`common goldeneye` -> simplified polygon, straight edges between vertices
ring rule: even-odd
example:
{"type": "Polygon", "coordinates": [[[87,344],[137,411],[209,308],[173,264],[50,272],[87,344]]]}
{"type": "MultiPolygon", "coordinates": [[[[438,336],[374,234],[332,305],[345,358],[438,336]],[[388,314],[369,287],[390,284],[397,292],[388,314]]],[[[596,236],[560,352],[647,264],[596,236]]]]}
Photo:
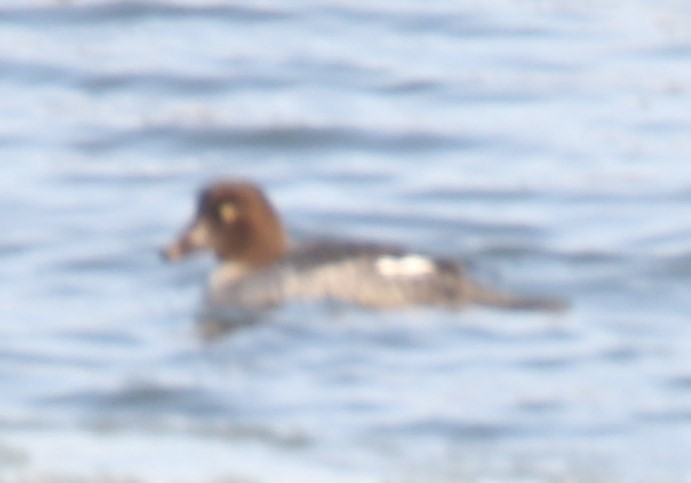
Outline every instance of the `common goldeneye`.
{"type": "Polygon", "coordinates": [[[424,305],[458,308],[472,304],[521,309],[560,309],[562,304],[554,300],[520,297],[485,288],[472,281],[461,264],[453,260],[435,258],[384,245],[330,241],[317,242],[289,248],[287,236],[273,206],[257,186],[243,181],[221,181],[208,186],[200,194],[196,215],[190,224],[173,243],[163,251],[163,256],[170,261],[176,261],[197,250],[212,250],[220,261],[220,266],[211,274],[207,290],[207,302],[216,307],[268,308],[290,300],[332,300],[372,308],[397,308],[424,305]]]}

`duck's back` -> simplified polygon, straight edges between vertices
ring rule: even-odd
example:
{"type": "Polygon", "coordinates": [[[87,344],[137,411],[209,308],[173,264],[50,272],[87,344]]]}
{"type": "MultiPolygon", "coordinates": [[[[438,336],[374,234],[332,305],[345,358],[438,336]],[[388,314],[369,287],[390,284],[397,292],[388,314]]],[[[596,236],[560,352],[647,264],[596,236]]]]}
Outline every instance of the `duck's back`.
{"type": "MultiPolygon", "coordinates": [[[[290,252],[281,261],[260,271],[218,284],[210,289],[209,296],[211,304],[222,306],[268,307],[292,300],[333,300],[373,308],[393,308],[420,305],[432,305],[448,307],[457,307],[473,303],[487,303],[487,293],[472,283],[461,265],[457,262],[410,253],[398,248],[378,245],[336,242],[320,242],[307,245],[290,252]]],[[[496,301],[506,298],[500,294],[496,294],[496,301]]]]}

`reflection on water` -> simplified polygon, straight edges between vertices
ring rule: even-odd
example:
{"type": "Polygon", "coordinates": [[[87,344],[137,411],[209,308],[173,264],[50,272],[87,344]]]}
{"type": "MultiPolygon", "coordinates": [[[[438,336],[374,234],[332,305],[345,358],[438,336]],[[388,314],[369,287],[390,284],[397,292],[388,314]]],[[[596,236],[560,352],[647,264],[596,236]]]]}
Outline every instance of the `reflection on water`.
{"type": "Polygon", "coordinates": [[[3,323],[0,327],[0,479],[10,481],[519,481],[685,481],[690,473],[689,296],[690,264],[688,202],[691,191],[688,91],[689,6],[672,0],[604,5],[569,1],[514,5],[507,2],[372,2],[362,5],[308,1],[238,5],[225,2],[7,2],[0,6],[0,145],[4,159],[0,184],[3,323]],[[207,314],[199,307],[211,259],[202,257],[174,267],[162,264],[156,253],[191,213],[194,191],[217,177],[246,177],[265,186],[297,240],[322,235],[391,243],[466,261],[479,278],[513,293],[553,294],[571,303],[566,313],[487,310],[371,312],[357,308],[295,303],[263,314],[207,314]]]}
{"type": "Polygon", "coordinates": [[[216,309],[206,308],[199,312],[196,322],[197,332],[199,337],[204,340],[209,341],[220,340],[226,337],[232,336],[236,331],[247,329],[258,324],[265,323],[271,323],[270,317],[270,311],[264,310],[254,310],[232,307],[234,308],[216,309]]]}

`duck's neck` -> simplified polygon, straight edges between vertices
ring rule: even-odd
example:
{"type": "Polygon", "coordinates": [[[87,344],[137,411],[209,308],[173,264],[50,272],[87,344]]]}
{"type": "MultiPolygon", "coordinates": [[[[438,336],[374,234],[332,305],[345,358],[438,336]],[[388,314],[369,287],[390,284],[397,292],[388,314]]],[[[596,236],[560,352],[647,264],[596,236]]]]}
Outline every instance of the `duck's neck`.
{"type": "Polygon", "coordinates": [[[238,223],[230,237],[226,240],[220,240],[216,253],[222,264],[239,264],[255,270],[268,266],[283,258],[287,251],[287,236],[277,216],[263,216],[261,224],[254,220],[238,223]]]}

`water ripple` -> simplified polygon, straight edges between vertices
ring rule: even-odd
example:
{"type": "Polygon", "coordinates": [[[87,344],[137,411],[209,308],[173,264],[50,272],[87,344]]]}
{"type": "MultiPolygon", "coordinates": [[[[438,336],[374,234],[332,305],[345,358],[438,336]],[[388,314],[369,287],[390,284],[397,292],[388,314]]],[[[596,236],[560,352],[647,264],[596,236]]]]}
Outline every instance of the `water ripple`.
{"type": "Polygon", "coordinates": [[[218,127],[188,128],[176,126],[146,128],[110,133],[99,138],[77,143],[77,147],[92,154],[127,149],[140,149],[148,145],[165,145],[169,149],[185,149],[192,150],[246,148],[269,150],[283,150],[290,149],[303,151],[312,149],[327,150],[399,151],[403,152],[416,151],[422,152],[442,149],[465,148],[479,145],[482,141],[417,132],[403,133],[379,133],[350,128],[306,127],[269,127],[261,129],[224,128],[218,127]]]}
{"type": "Polygon", "coordinates": [[[208,19],[226,18],[240,21],[257,22],[280,20],[290,17],[290,12],[282,10],[246,7],[234,5],[194,5],[179,3],[136,1],[123,1],[89,5],[67,5],[43,6],[30,8],[20,7],[0,8],[0,22],[15,23],[39,23],[55,25],[61,25],[99,23],[117,23],[138,21],[182,18],[187,19],[193,18],[208,19]]]}

